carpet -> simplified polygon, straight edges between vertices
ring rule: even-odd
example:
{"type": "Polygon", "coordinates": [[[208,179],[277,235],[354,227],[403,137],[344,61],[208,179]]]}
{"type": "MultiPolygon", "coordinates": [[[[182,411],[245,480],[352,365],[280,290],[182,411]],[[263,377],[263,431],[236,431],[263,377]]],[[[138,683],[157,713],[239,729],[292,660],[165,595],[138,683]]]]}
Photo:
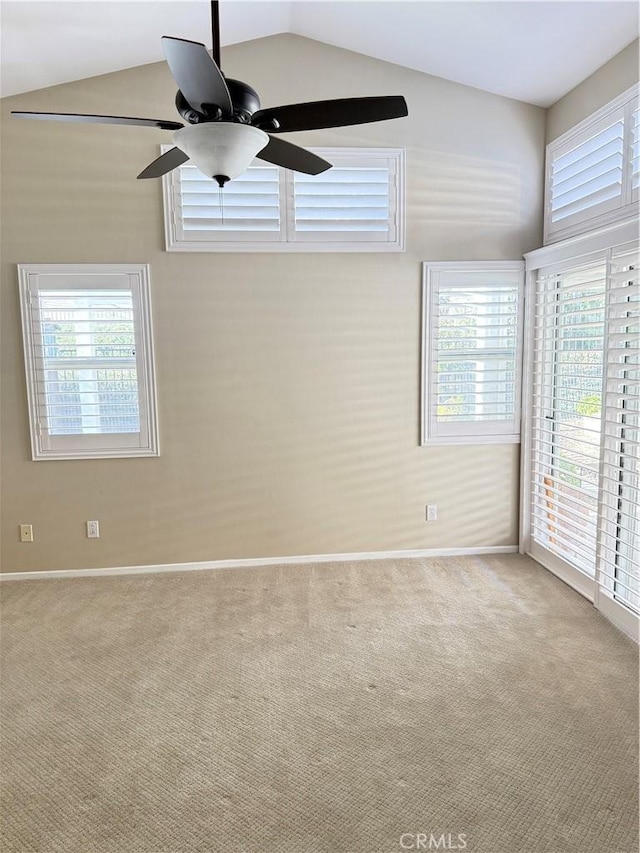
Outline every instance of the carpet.
{"type": "Polygon", "coordinates": [[[2,853],[403,853],[407,850],[466,850],[470,853],[633,853],[637,852],[638,650],[586,601],[527,557],[512,555],[298,565],[157,575],[12,582],[2,584],[2,841],[2,853]]]}

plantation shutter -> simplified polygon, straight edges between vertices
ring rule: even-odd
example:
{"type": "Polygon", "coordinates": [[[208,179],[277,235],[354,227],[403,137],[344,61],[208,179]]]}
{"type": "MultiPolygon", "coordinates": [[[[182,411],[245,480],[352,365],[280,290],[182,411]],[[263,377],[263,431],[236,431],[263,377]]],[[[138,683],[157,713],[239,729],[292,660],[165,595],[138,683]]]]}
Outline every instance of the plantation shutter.
{"type": "Polygon", "coordinates": [[[640,296],[639,261],[637,249],[619,249],[610,260],[608,275],[608,355],[605,385],[603,425],[602,510],[600,521],[599,582],[609,595],[640,613],[640,296]]]}
{"type": "Polygon", "coordinates": [[[39,293],[34,315],[36,322],[34,337],[39,353],[36,360],[39,383],[39,403],[43,414],[42,425],[52,436],[76,433],[119,433],[140,432],[132,294],[106,290],[101,292],[60,290],[39,293]]]}
{"type": "Polygon", "coordinates": [[[587,220],[620,206],[622,202],[624,110],[620,109],[612,116],[608,116],[594,127],[589,138],[576,145],[574,141],[569,141],[555,151],[549,167],[548,184],[551,231],[587,220]]]}
{"type": "MultiPolygon", "coordinates": [[[[255,160],[241,176],[227,183],[222,190],[189,162],[163,177],[166,247],[172,251],[286,251],[303,252],[402,251],[404,247],[404,152],[400,149],[322,149],[314,151],[332,164],[332,168],[317,176],[306,175],[255,160]]],[[[172,146],[162,146],[163,152],[172,146]]]]}
{"type": "Polygon", "coordinates": [[[506,269],[478,263],[473,270],[455,265],[426,265],[425,296],[427,319],[425,331],[426,363],[427,440],[449,441],[493,438],[498,441],[517,440],[519,435],[519,379],[522,289],[522,264],[516,262],[506,269]]]}
{"type": "Polygon", "coordinates": [[[532,437],[532,469],[534,498],[532,508],[532,539],[590,575],[595,572],[599,470],[601,405],[605,323],[606,264],[603,256],[574,269],[547,272],[539,275],[535,317],[533,414],[532,437]]]}
{"type": "Polygon", "coordinates": [[[398,191],[395,159],[366,157],[359,158],[367,165],[334,165],[332,169],[315,176],[294,173],[293,182],[293,196],[291,228],[291,237],[297,242],[356,241],[363,242],[393,242],[396,238],[397,220],[395,198],[398,191]]]}
{"type": "Polygon", "coordinates": [[[545,242],[553,242],[637,215],[637,210],[632,206],[640,197],[640,119],[637,84],[547,146],[545,192],[545,242]]]}
{"type": "Polygon", "coordinates": [[[156,449],[152,393],[152,367],[149,333],[148,297],[145,272],[84,273],[71,266],[60,272],[39,269],[35,266],[20,268],[26,367],[35,458],[73,458],[81,456],[154,454],[156,449]]]}
{"type": "Polygon", "coordinates": [[[630,628],[640,609],[640,294],[638,245],[635,241],[538,271],[534,326],[531,455],[531,554],[596,602],[613,620],[630,628]]]}
{"type": "Polygon", "coordinates": [[[240,177],[228,182],[221,191],[215,182],[203,174],[194,165],[186,164],[171,172],[171,186],[174,194],[173,223],[176,239],[192,243],[217,241],[228,242],[248,240],[255,241],[277,242],[281,240],[280,193],[280,171],[277,166],[263,165],[252,165],[240,177]]]}

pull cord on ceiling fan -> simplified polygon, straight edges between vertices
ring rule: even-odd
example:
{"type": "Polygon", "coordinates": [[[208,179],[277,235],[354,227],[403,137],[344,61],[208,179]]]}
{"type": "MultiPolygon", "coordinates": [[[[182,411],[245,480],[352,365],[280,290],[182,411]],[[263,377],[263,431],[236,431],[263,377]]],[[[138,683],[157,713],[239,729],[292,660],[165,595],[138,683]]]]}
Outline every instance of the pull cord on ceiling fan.
{"type": "Polygon", "coordinates": [[[177,86],[176,109],[188,124],[166,120],[113,116],[13,111],[11,115],[32,119],[142,126],[173,130],[174,147],[157,158],[138,175],[139,179],[160,177],[190,160],[206,175],[216,180],[220,187],[243,173],[255,157],[278,166],[314,176],[332,167],[330,163],[309,151],[273,135],[282,133],[362,124],[408,116],[408,110],[404,96],[387,96],[338,99],[286,105],[262,109],[257,91],[242,81],[224,77],[220,64],[219,3],[211,1],[212,51],[208,51],[204,44],[169,36],[162,37],[163,52],[177,86]]]}

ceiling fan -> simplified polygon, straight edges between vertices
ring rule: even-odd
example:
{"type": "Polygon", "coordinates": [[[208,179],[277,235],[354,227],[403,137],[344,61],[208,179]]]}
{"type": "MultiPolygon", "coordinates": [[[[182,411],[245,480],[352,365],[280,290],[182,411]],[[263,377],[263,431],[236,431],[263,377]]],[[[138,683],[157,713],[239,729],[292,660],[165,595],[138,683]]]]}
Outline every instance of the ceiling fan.
{"type": "Polygon", "coordinates": [[[303,103],[260,109],[260,100],[255,90],[244,82],[225,77],[220,67],[219,4],[216,0],[211,5],[212,31],[212,53],[202,43],[166,36],[162,38],[163,51],[172,75],[178,86],[176,109],[188,124],[166,120],[113,116],[13,111],[14,116],[33,119],[142,126],[173,130],[174,147],[156,159],[137,176],[141,179],[160,177],[191,159],[204,174],[215,179],[220,187],[242,174],[256,156],[261,160],[299,172],[316,175],[332,167],[329,162],[305,149],[272,135],[281,133],[361,124],[407,116],[408,110],[404,96],[391,96],[350,98],[303,103]]]}

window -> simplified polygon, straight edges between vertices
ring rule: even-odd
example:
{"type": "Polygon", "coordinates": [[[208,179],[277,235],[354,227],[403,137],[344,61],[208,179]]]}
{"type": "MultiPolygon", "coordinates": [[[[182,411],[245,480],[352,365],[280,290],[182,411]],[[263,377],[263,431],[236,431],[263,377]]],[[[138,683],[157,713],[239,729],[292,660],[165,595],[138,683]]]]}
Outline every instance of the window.
{"type": "Polygon", "coordinates": [[[398,149],[312,149],[334,164],[331,169],[317,176],[303,175],[255,160],[243,175],[227,184],[222,191],[193,165],[187,163],[163,177],[166,244],[168,251],[404,251],[404,152],[398,149]]]}
{"type": "Polygon", "coordinates": [[[638,195],[640,154],[638,96],[636,86],[547,146],[545,242],[553,242],[632,215],[638,195]]]}
{"type": "Polygon", "coordinates": [[[636,633],[640,611],[640,334],[640,263],[636,223],[620,223],[566,244],[541,249],[526,257],[536,295],[530,307],[532,332],[528,371],[530,424],[524,451],[524,545],[527,552],[593,601],[606,615],[627,632],[636,633]]]}
{"type": "Polygon", "coordinates": [[[519,442],[520,404],[521,316],[524,266],[522,262],[424,263],[423,294],[423,385],[422,444],[431,444],[519,442]]]}
{"type": "Polygon", "coordinates": [[[144,265],[18,265],[33,460],[64,459],[158,455],[154,368],[152,347],[148,267],[144,265]]]}
{"type": "Polygon", "coordinates": [[[606,262],[603,257],[578,264],[571,262],[564,268],[540,272],[537,287],[534,374],[533,460],[534,478],[537,484],[536,497],[532,510],[532,534],[536,540],[549,543],[557,554],[592,574],[595,570],[596,553],[601,413],[605,327],[606,281],[606,262]]]}

